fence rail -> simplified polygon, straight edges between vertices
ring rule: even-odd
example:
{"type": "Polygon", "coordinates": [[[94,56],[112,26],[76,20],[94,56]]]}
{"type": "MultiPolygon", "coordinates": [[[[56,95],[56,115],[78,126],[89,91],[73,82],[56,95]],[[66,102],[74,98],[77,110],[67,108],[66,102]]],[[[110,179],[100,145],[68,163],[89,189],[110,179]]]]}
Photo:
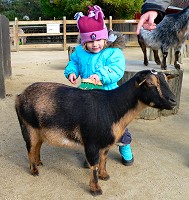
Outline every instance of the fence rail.
{"type": "MultiPolygon", "coordinates": [[[[66,20],[66,17],[63,17],[63,20],[50,20],[28,21],[20,21],[16,19],[9,22],[10,27],[10,31],[11,51],[27,50],[32,49],[41,48],[46,49],[51,48],[67,50],[68,46],[72,45],[76,43],[76,39],[79,34],[77,29],[77,25],[76,20],[66,20]],[[48,26],[52,26],[52,30],[48,30],[48,26]],[[42,42],[42,38],[47,42],[42,42]],[[36,29],[32,33],[32,29],[36,29]],[[60,28],[57,30],[56,28],[60,28]]],[[[122,32],[127,38],[126,46],[138,46],[135,32],[138,20],[113,20],[111,15],[108,20],[104,20],[108,28],[113,30],[122,32]]]]}
{"type": "MultiPolygon", "coordinates": [[[[76,20],[67,20],[66,17],[63,17],[63,20],[49,20],[27,21],[20,21],[16,19],[9,22],[10,31],[11,51],[27,50],[36,49],[48,49],[50,48],[63,50],[67,50],[69,46],[76,45],[77,37],[79,34],[77,27],[77,23],[76,20]],[[48,26],[52,26],[52,30],[48,30],[48,26]]],[[[113,20],[111,16],[109,16],[109,20],[104,20],[108,28],[123,33],[127,39],[126,46],[139,46],[138,44],[135,30],[139,20],[113,20]]],[[[189,39],[186,42],[187,46],[189,43],[189,39]]]]}

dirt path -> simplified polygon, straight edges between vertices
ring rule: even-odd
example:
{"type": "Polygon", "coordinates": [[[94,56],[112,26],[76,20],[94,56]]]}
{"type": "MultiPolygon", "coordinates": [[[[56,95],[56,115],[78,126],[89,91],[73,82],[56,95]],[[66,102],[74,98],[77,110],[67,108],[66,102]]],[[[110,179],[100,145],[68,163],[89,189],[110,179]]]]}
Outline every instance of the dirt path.
{"type": "MultiPolygon", "coordinates": [[[[20,130],[14,109],[14,103],[15,95],[21,92],[25,87],[34,82],[39,81],[55,81],[70,84],[64,77],[63,70],[67,62],[67,52],[57,51],[22,51],[18,52],[12,52],[12,62],[13,74],[11,79],[6,81],[6,87],[7,95],[6,99],[0,101],[0,175],[1,179],[0,184],[0,200],[53,200],[81,200],[95,199],[89,193],[89,170],[83,169],[82,165],[84,158],[82,149],[67,149],[54,147],[43,145],[42,150],[42,158],[44,166],[40,168],[40,177],[34,177],[29,174],[28,161],[26,148],[20,130]]],[[[132,147],[135,159],[134,165],[129,167],[123,166],[120,162],[120,157],[116,145],[110,152],[107,167],[111,178],[107,181],[99,181],[103,190],[103,195],[95,198],[99,200],[161,200],[189,200],[189,129],[188,125],[189,121],[189,69],[188,65],[189,59],[183,59],[184,78],[182,87],[181,104],[178,114],[154,120],[136,120],[128,126],[133,136],[132,147]]],[[[126,58],[131,60],[142,59],[142,54],[139,48],[130,48],[125,51],[126,58]]]]}

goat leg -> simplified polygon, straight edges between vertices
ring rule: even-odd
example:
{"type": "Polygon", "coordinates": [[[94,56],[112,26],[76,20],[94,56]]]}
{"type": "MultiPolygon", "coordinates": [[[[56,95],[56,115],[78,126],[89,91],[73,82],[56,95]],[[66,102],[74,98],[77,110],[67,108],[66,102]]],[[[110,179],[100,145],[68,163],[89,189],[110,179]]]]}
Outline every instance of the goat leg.
{"type": "Polygon", "coordinates": [[[43,165],[40,159],[40,151],[42,144],[43,143],[38,134],[34,131],[32,131],[33,134],[32,137],[30,133],[31,139],[31,146],[28,152],[28,154],[30,165],[30,170],[32,175],[37,176],[39,175],[38,167],[36,166],[43,165]]]}
{"type": "Polygon", "coordinates": [[[162,70],[166,70],[167,68],[166,60],[168,53],[169,52],[163,52],[162,50],[163,59],[162,57],[161,68],[162,70]]]}
{"type": "Polygon", "coordinates": [[[107,156],[109,149],[105,149],[107,150],[101,150],[100,155],[99,170],[99,171],[98,175],[99,179],[104,180],[108,180],[110,177],[107,172],[106,167],[107,156]]]}
{"type": "Polygon", "coordinates": [[[90,191],[93,196],[101,195],[102,193],[101,187],[99,186],[98,181],[98,163],[97,165],[91,166],[90,181],[90,191]]]}
{"type": "Polygon", "coordinates": [[[39,175],[39,171],[37,165],[35,157],[35,156],[34,150],[35,151],[32,146],[31,150],[28,155],[30,164],[30,171],[33,176],[38,176],[39,175]]]}
{"type": "Polygon", "coordinates": [[[180,69],[179,59],[180,55],[180,51],[175,51],[175,56],[174,65],[176,69],[180,69]]]}
{"type": "Polygon", "coordinates": [[[84,144],[85,149],[85,153],[87,160],[90,165],[90,184],[89,182],[90,187],[90,191],[93,196],[101,195],[102,193],[101,187],[99,186],[98,182],[98,178],[99,162],[99,157],[100,149],[96,148],[95,149],[95,145],[90,145],[90,147],[88,143],[86,145],[84,144]]]}
{"type": "Polygon", "coordinates": [[[147,53],[146,46],[144,45],[142,46],[141,47],[143,52],[144,60],[144,65],[147,66],[148,66],[149,62],[148,63],[147,53]]]}
{"type": "Polygon", "coordinates": [[[147,66],[148,66],[148,62],[147,53],[146,46],[143,40],[139,34],[137,37],[138,38],[138,42],[143,52],[144,58],[144,65],[147,66]]]}
{"type": "Polygon", "coordinates": [[[155,61],[157,65],[160,65],[161,63],[158,53],[158,50],[153,50],[154,58],[155,61]]]}
{"type": "Polygon", "coordinates": [[[42,166],[43,164],[40,158],[40,150],[42,145],[42,141],[39,141],[36,146],[36,162],[37,166],[41,166],[40,165],[42,166]]]}

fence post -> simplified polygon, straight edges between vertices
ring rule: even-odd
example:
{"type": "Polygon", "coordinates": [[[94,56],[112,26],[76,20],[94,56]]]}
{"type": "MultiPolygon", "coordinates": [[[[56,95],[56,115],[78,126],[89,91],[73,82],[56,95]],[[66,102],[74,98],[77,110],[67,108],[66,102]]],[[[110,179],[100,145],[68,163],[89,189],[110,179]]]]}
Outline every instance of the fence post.
{"type": "Polygon", "coordinates": [[[67,43],[66,34],[66,16],[64,16],[63,19],[63,47],[65,52],[67,50],[67,46],[66,41],[67,43]]]}
{"type": "Polygon", "coordinates": [[[8,18],[7,18],[4,16],[2,16],[2,40],[3,52],[4,68],[5,77],[8,78],[12,75],[11,63],[10,48],[10,37],[9,22],[8,18]]]}
{"type": "Polygon", "coordinates": [[[6,94],[5,89],[5,79],[6,77],[10,77],[12,74],[11,66],[10,49],[10,45],[9,28],[9,20],[4,16],[0,15],[0,98],[5,98],[6,94]]]}
{"type": "Polygon", "coordinates": [[[0,98],[5,98],[5,81],[4,74],[3,59],[3,52],[2,37],[2,25],[1,14],[0,16],[0,98]]]}
{"type": "Polygon", "coordinates": [[[19,51],[19,43],[18,30],[18,20],[19,19],[15,18],[14,29],[13,27],[14,33],[14,42],[16,49],[16,51],[19,51]]]}
{"type": "Polygon", "coordinates": [[[112,16],[109,16],[109,30],[113,30],[112,27],[112,16]]]}

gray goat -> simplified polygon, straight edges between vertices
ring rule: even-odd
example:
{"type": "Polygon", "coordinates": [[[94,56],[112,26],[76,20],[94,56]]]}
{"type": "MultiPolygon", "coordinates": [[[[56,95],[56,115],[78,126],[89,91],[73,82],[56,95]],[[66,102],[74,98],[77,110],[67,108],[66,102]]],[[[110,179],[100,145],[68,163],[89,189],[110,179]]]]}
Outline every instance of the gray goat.
{"type": "Polygon", "coordinates": [[[176,69],[180,69],[180,65],[178,62],[180,54],[180,51],[182,46],[185,42],[189,33],[189,6],[188,6],[180,12],[179,13],[166,15],[162,21],[158,24],[155,30],[151,31],[145,30],[142,27],[140,33],[138,36],[138,42],[143,52],[144,56],[144,65],[148,66],[148,60],[147,56],[146,47],[148,47],[152,48],[154,55],[154,59],[157,64],[161,64],[161,69],[167,69],[166,59],[167,57],[169,48],[174,48],[175,52],[175,56],[174,65],[176,69]],[[161,62],[158,53],[158,49],[161,49],[163,57],[161,62]]]}

